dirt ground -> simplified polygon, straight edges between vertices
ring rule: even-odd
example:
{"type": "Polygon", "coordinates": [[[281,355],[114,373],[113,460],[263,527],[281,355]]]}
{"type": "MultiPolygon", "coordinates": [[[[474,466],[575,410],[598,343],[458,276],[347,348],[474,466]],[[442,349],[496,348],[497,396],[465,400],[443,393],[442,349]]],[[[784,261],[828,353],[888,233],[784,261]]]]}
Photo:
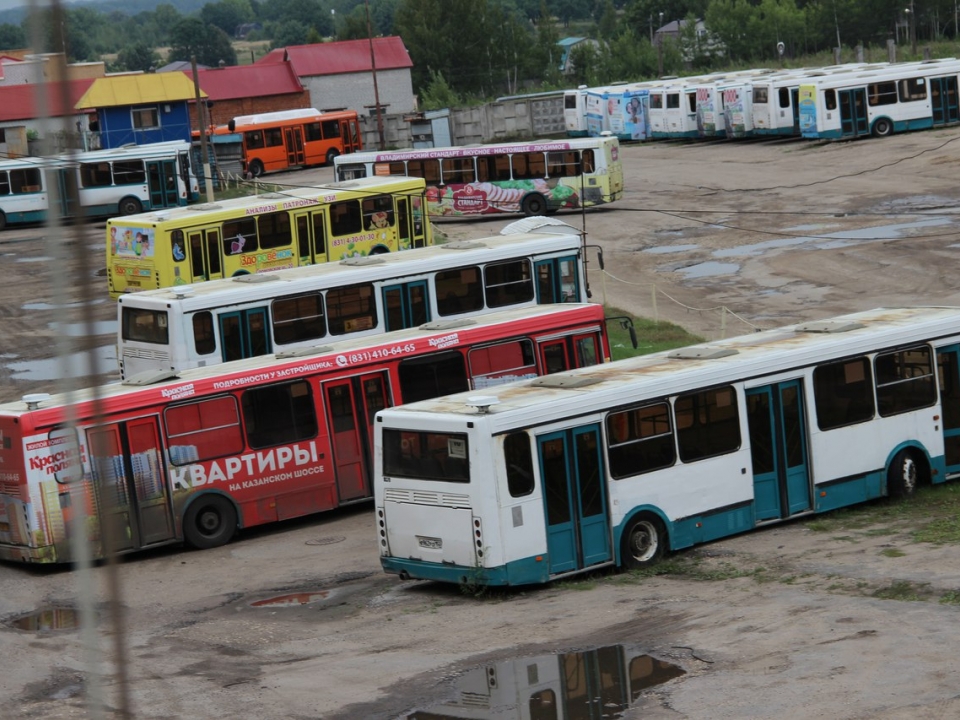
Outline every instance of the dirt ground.
{"type": "MultiPolygon", "coordinates": [[[[818,532],[810,523],[791,522],[675,555],[697,570],[654,578],[612,573],[585,580],[478,597],[432,583],[403,583],[379,571],[374,520],[368,505],[244,533],[228,546],[198,553],[174,548],[131,557],[119,566],[126,676],[115,671],[105,567],[95,569],[106,716],[115,717],[125,695],[136,718],[534,718],[525,687],[536,659],[621,644],[681,667],[685,674],[635,694],[605,717],[642,718],[960,718],[958,605],[937,600],[960,595],[960,567],[954,547],[914,543],[905,529],[818,532]],[[457,680],[512,662],[519,671],[500,692],[457,689],[457,680]],[[285,606],[269,601],[288,592],[306,594],[309,604],[285,606]],[[926,588],[921,596],[879,592],[896,587],[926,588]]],[[[627,193],[622,203],[581,215],[557,216],[587,229],[589,241],[603,247],[606,273],[591,265],[593,297],[637,314],[673,321],[708,339],[889,304],[960,304],[960,278],[954,269],[960,253],[955,217],[960,128],[839,144],[788,142],[642,145],[623,147],[627,193]]],[[[59,367],[50,361],[59,336],[93,331],[102,369],[109,369],[115,318],[103,278],[102,227],[90,226],[67,246],[89,253],[87,270],[58,260],[40,228],[0,232],[0,401],[55,387],[59,367]],[[57,288],[74,304],[88,285],[94,291],[84,313],[58,306],[57,288]]],[[[42,622],[71,620],[81,574],[0,565],[0,642],[6,662],[0,681],[0,717],[87,718],[87,696],[99,685],[85,671],[83,645],[76,629],[17,630],[15,622],[33,611],[56,608],[42,622]]],[[[508,220],[446,222],[441,229],[455,239],[495,234],[508,220]]],[[[297,174],[294,182],[330,179],[328,170],[297,174]]],[[[567,707],[556,717],[600,717],[567,707]]]]}

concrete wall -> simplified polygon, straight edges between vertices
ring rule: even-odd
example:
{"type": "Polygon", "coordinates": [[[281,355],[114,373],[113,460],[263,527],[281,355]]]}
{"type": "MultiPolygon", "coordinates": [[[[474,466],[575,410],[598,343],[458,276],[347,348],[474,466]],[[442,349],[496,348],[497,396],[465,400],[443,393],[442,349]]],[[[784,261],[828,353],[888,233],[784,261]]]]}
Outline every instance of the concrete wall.
{"type": "MultiPolygon", "coordinates": [[[[322,111],[343,108],[354,110],[360,115],[368,115],[376,105],[372,74],[367,73],[301,77],[300,81],[307,90],[311,100],[311,106],[322,111]]],[[[414,111],[416,102],[409,69],[377,71],[377,93],[381,107],[389,114],[406,114],[414,111]]]]}
{"type": "MultiPolygon", "coordinates": [[[[451,134],[454,145],[528,139],[563,135],[565,131],[563,117],[563,99],[562,92],[555,96],[519,98],[490,103],[481,106],[450,109],[451,134]]],[[[408,148],[414,146],[409,124],[411,117],[420,117],[414,114],[400,115],[391,113],[383,116],[385,149],[408,148]]],[[[379,135],[376,117],[361,117],[361,124],[365,149],[373,150],[379,148],[379,135]]]]}

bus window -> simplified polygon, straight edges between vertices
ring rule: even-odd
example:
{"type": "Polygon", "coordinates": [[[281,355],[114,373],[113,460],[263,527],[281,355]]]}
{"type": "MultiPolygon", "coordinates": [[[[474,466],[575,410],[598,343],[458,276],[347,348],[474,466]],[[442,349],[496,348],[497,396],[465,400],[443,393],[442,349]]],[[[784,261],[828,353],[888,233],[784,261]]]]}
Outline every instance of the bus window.
{"type": "Polygon", "coordinates": [[[439,184],[441,180],[440,163],[439,159],[427,159],[423,160],[411,160],[407,161],[407,175],[411,177],[417,177],[424,178],[428,184],[439,184]]]}
{"type": "Polygon", "coordinates": [[[826,109],[831,111],[837,109],[837,100],[836,91],[833,89],[828,89],[824,91],[824,104],[826,109]]]}
{"type": "Polygon", "coordinates": [[[339,138],[341,136],[339,120],[328,120],[322,122],[322,135],[323,139],[339,138]]]}
{"type": "Polygon", "coordinates": [[[164,412],[164,421],[166,425],[170,462],[175,465],[186,465],[228,455],[239,454],[244,446],[235,397],[229,395],[216,397],[188,404],[168,407],[164,412]]]}
{"type": "Polygon", "coordinates": [[[289,246],[292,241],[292,232],[289,213],[284,211],[257,216],[257,221],[259,233],[259,248],[264,249],[289,246]]]}
{"type": "MultiPolygon", "coordinates": [[[[578,154],[573,151],[565,152],[548,152],[548,175],[551,177],[575,177],[580,174],[580,167],[578,154]]],[[[592,150],[586,152],[592,152],[592,150]]]]}
{"type": "Polygon", "coordinates": [[[320,292],[274,300],[272,304],[273,336],[276,344],[286,344],[321,338],[327,334],[323,308],[323,298],[320,292]]]}
{"type": "Polygon", "coordinates": [[[546,172],[546,164],[543,152],[531,152],[529,153],[517,153],[512,156],[513,179],[540,179],[545,178],[546,172]]]}
{"type": "Polygon", "coordinates": [[[303,127],[304,131],[304,137],[306,142],[311,142],[323,140],[320,123],[318,122],[311,122],[309,123],[305,123],[303,127]]]}
{"type": "Polygon", "coordinates": [[[224,222],[223,227],[223,249],[224,255],[234,255],[257,250],[257,236],[256,221],[252,216],[236,220],[224,222]]]}
{"type": "Polygon", "coordinates": [[[898,84],[899,94],[899,101],[904,102],[923,100],[927,99],[927,91],[924,77],[915,78],[901,79],[898,84]]]}
{"type": "Polygon", "coordinates": [[[876,356],[875,363],[878,411],[881,417],[885,417],[915,410],[932,405],[936,400],[931,353],[929,347],[922,346],[876,356]]]}
{"type": "Polygon", "coordinates": [[[475,182],[476,178],[473,158],[446,158],[441,160],[442,182],[446,184],[453,183],[461,184],[475,182]]]}
{"type": "Polygon", "coordinates": [[[378,326],[378,320],[374,289],[372,283],[328,290],[326,298],[329,329],[330,335],[340,335],[372,329],[378,326]]]}
{"type": "Polygon", "coordinates": [[[618,479],[637,475],[673,465],[676,459],[675,444],[671,428],[669,406],[666,402],[612,413],[607,418],[608,452],[611,477],[618,479]]]}
{"type": "Polygon", "coordinates": [[[871,106],[888,105],[897,103],[897,94],[896,83],[892,81],[872,83],[867,86],[868,94],[868,104],[871,106]]]}
{"type": "Polygon", "coordinates": [[[529,338],[506,342],[470,350],[468,356],[470,375],[473,380],[474,389],[487,387],[511,380],[537,376],[537,370],[533,343],[529,338]]]}
{"type": "Polygon", "coordinates": [[[195,314],[192,321],[194,336],[194,342],[197,353],[201,355],[212,354],[216,349],[216,342],[213,322],[212,313],[208,311],[203,311],[195,314]]]}
{"type": "Polygon", "coordinates": [[[531,494],[535,487],[530,439],[526,432],[514,432],[504,437],[504,458],[506,465],[507,486],[511,497],[521,497],[531,494]]]}
{"type": "Polygon", "coordinates": [[[107,161],[98,163],[83,163],[79,166],[80,178],[83,187],[109,187],[112,183],[112,179],[110,165],[107,161]]]}
{"type": "Polygon", "coordinates": [[[663,93],[651,93],[649,96],[649,103],[650,109],[654,109],[658,110],[663,108],[663,93]]]}
{"type": "Polygon", "coordinates": [[[470,388],[463,356],[458,352],[452,351],[424,357],[402,360],[397,368],[403,403],[409,403],[464,391],[470,388]]]}
{"type": "Polygon", "coordinates": [[[244,143],[247,149],[260,149],[265,146],[263,132],[259,130],[251,131],[244,134],[244,143]]]}
{"type": "Polygon", "coordinates": [[[41,190],[41,183],[40,170],[37,168],[26,168],[28,169],[10,170],[10,185],[13,194],[37,192],[41,190]]]}
{"type": "Polygon", "coordinates": [[[525,259],[487,265],[484,272],[485,298],[488,307],[501,307],[531,301],[534,297],[534,286],[529,262],[525,259]]]}
{"type": "Polygon", "coordinates": [[[791,99],[790,88],[784,87],[779,89],[778,93],[779,105],[780,108],[787,108],[791,106],[791,99]]]}
{"type": "Polygon", "coordinates": [[[405,164],[403,161],[395,161],[387,164],[388,168],[388,174],[393,175],[406,175],[405,164]]]}
{"type": "Polygon", "coordinates": [[[118,160],[113,162],[113,181],[115,185],[138,184],[148,182],[143,160],[138,160],[122,161],[118,160]]]}
{"type": "Polygon", "coordinates": [[[735,451],[740,447],[740,428],[736,395],[732,387],[724,387],[679,396],[675,403],[677,438],[680,458],[685,463],[699,460],[735,451]]]}
{"type": "Polygon", "coordinates": [[[341,236],[359,233],[362,229],[361,212],[360,203],[356,200],[347,200],[332,203],[329,210],[330,216],[331,231],[334,236],[341,236]]]}
{"type": "Polygon", "coordinates": [[[168,313],[164,311],[157,311],[139,308],[132,308],[124,307],[121,314],[122,320],[122,338],[128,340],[167,345],[169,343],[168,322],[168,313]]]}
{"type": "Polygon", "coordinates": [[[481,182],[508,181],[511,179],[510,168],[510,160],[508,155],[499,154],[492,156],[479,156],[476,158],[477,164],[477,180],[481,182]]]}
{"type": "Polygon", "coordinates": [[[371,230],[380,229],[393,226],[394,222],[393,203],[392,196],[388,195],[378,195],[361,200],[364,230],[371,230]]]}
{"type": "Polygon", "coordinates": [[[271,128],[264,131],[264,139],[265,147],[283,147],[283,133],[282,128],[271,128]]]}
{"type": "Polygon", "coordinates": [[[318,429],[316,411],[308,382],[298,381],[293,383],[255,388],[245,391],[241,398],[244,422],[249,446],[256,449],[297,442],[316,436],[318,429]]]}
{"type": "Polygon", "coordinates": [[[856,358],[822,365],[815,368],[813,373],[814,393],[818,424],[821,430],[831,429],[866,421],[874,417],[874,406],[872,381],[869,361],[865,358],[856,358]]]}
{"type": "Polygon", "coordinates": [[[753,93],[753,104],[767,104],[768,100],[768,89],[761,87],[755,87],[753,93]]]}
{"type": "Polygon", "coordinates": [[[0,173],[0,195],[6,195],[10,194],[10,182],[8,173],[5,170],[0,173]]]}
{"type": "Polygon", "coordinates": [[[468,267],[438,272],[435,277],[435,284],[438,312],[442,316],[453,315],[461,313],[478,311],[484,307],[484,300],[482,284],[480,280],[481,272],[479,267],[468,267]]]}

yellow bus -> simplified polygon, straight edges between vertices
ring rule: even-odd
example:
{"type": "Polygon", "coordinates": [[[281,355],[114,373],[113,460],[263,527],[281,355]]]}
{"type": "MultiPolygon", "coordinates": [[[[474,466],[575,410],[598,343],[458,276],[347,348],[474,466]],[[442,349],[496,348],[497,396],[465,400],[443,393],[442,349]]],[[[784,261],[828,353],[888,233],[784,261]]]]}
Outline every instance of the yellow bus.
{"type": "Polygon", "coordinates": [[[126,293],[275,270],[425,246],[433,244],[432,230],[426,214],[425,185],[423,178],[383,177],[339,182],[312,188],[305,188],[113,218],[106,225],[106,262],[110,296],[114,298],[126,293]]]}

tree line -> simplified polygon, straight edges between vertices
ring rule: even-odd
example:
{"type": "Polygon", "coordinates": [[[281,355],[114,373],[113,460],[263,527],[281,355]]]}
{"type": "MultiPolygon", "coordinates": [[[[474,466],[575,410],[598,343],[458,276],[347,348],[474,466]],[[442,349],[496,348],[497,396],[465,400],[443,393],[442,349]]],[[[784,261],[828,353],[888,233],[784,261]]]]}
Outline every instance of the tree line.
{"type": "Polygon", "coordinates": [[[401,36],[413,61],[413,84],[425,107],[444,107],[512,93],[554,89],[582,83],[593,86],[744,65],[765,65],[860,44],[882,48],[890,38],[923,42],[958,37],[957,0],[651,0],[324,0],[218,0],[186,14],[167,2],[131,15],[115,9],[103,13],[94,6],[64,7],[62,23],[54,23],[48,7],[27,16],[21,24],[0,23],[0,51],[35,46],[37,37],[46,44],[42,51],[65,51],[70,62],[95,61],[109,56],[108,71],[147,71],[168,62],[193,58],[205,66],[238,64],[235,39],[264,40],[274,47],[390,35],[401,36]],[[560,38],[570,36],[590,38],[572,51],[573,76],[562,74],[560,38]],[[672,22],[679,22],[679,30],[664,37],[656,31],[672,22]]]}

